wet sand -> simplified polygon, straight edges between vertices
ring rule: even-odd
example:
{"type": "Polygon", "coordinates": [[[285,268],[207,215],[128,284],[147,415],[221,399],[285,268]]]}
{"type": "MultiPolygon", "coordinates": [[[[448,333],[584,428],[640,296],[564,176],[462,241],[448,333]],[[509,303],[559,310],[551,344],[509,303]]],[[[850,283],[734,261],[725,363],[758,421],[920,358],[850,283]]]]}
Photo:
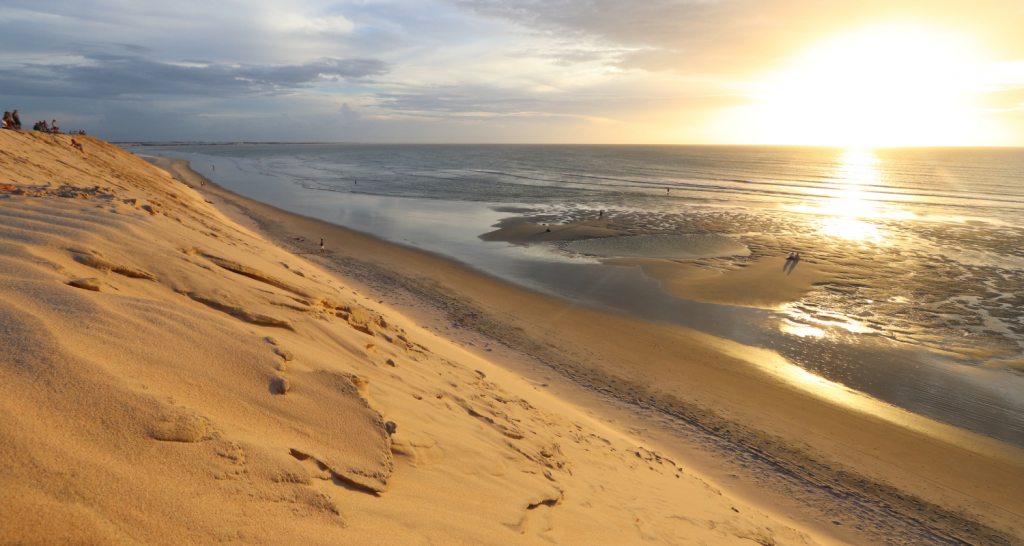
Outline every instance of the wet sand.
{"type": "MultiPolygon", "coordinates": [[[[672,323],[775,352],[813,374],[914,412],[1024,448],[1024,379],[1015,365],[1021,352],[1014,324],[1017,269],[995,265],[969,265],[935,254],[907,233],[963,230],[940,222],[909,223],[889,231],[903,233],[896,244],[886,238],[845,239],[827,235],[834,220],[788,215],[784,226],[772,211],[762,211],[761,216],[735,211],[692,211],[684,215],[641,210],[611,211],[601,220],[593,210],[542,214],[535,210],[499,222],[481,238],[595,259],[611,267],[595,282],[565,268],[564,273],[583,289],[563,281],[560,293],[605,304],[648,321],[672,323]],[[632,240],[660,238],[661,244],[629,244],[632,240]],[[787,252],[801,251],[800,260],[785,260],[787,252]],[[742,245],[735,250],[719,233],[742,245]],[[671,259],[671,255],[692,254],[688,259],[671,259]],[[767,231],[746,232],[754,224],[767,231]],[[658,288],[643,288],[653,280],[658,288]],[[634,255],[629,259],[603,256],[634,255]]],[[[970,227],[963,237],[1008,240],[1009,232],[997,237],[983,227],[970,227]]],[[[850,219],[840,226],[857,233],[879,231],[874,225],[850,219]]]]}
{"type": "MultiPolygon", "coordinates": [[[[763,309],[780,309],[784,306],[799,301],[816,286],[836,280],[836,276],[820,264],[807,260],[788,260],[784,257],[764,256],[751,263],[734,263],[723,260],[713,268],[698,259],[676,260],[652,257],[616,258],[600,258],[602,264],[628,267],[640,267],[646,275],[657,280],[664,291],[679,297],[701,302],[752,307],[763,309]]],[[[580,220],[567,224],[543,225],[525,217],[512,217],[497,223],[496,230],[480,235],[481,240],[507,242],[519,245],[574,241],[581,238],[606,238],[622,236],[625,231],[608,227],[612,220],[580,220]]],[[[636,229],[624,233],[637,234],[636,229]]],[[[639,231],[646,234],[652,231],[639,231]]]]}
{"type": "MultiPolygon", "coordinates": [[[[539,383],[552,376],[593,409],[607,404],[648,419],[660,431],[649,433],[694,459],[712,460],[718,475],[735,475],[749,494],[829,530],[826,536],[857,543],[928,543],[954,541],[1008,545],[1020,539],[1024,459],[1019,449],[873,401],[793,368],[772,352],[752,348],[682,328],[641,321],[527,291],[431,254],[390,244],[344,228],[292,214],[228,193],[208,183],[204,191],[216,205],[269,239],[368,290],[422,321],[434,319],[455,339],[464,339],[480,352],[487,342],[539,383]],[[321,236],[327,239],[329,252],[321,257],[315,244],[321,236]]],[[[152,158],[195,188],[199,179],[180,161],[152,158]]]]}

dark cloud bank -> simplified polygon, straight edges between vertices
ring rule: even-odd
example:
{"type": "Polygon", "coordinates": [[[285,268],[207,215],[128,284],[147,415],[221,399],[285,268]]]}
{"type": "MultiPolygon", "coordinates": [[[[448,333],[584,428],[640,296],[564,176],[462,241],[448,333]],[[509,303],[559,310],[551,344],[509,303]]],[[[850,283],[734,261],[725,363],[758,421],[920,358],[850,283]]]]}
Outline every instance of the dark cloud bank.
{"type": "Polygon", "coordinates": [[[16,68],[0,70],[0,94],[18,96],[110,99],[160,95],[190,95],[223,98],[242,96],[278,94],[328,81],[353,80],[386,74],[389,70],[388,63],[375,59],[342,59],[326,58],[303,64],[281,65],[233,65],[213,63],[174,64],[149,60],[143,57],[107,54],[87,54],[87,64],[49,64],[25,63],[16,68]]]}

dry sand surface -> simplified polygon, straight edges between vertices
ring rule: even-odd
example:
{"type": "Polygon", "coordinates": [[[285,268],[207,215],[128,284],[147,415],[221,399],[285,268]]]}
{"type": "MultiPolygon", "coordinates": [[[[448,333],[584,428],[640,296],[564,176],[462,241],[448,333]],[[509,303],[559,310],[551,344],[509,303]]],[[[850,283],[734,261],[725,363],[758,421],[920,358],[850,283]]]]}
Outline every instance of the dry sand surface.
{"type": "Polygon", "coordinates": [[[0,468],[0,544],[205,544],[217,542],[275,544],[628,544],[633,543],[812,544],[811,537],[725,494],[667,456],[638,445],[575,408],[540,392],[522,379],[419,328],[389,307],[371,303],[342,280],[228,219],[197,192],[121,149],[86,136],[83,154],[68,147],[68,137],[0,131],[0,340],[0,468]]]}

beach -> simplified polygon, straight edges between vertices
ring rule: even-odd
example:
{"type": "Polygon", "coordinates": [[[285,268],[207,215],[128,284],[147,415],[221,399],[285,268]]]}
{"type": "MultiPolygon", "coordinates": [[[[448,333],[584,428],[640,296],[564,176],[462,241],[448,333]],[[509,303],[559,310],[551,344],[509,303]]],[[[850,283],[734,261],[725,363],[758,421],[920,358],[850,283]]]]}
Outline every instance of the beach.
{"type": "Polygon", "coordinates": [[[1024,322],[1018,294],[1024,289],[1024,199],[1013,177],[1024,155],[1013,149],[949,149],[857,150],[787,147],[673,146],[524,146],[299,144],[235,144],[128,147],[136,153],[181,159],[225,189],[277,208],[369,234],[388,242],[431,252],[524,288],[656,323],[672,324],[776,353],[809,373],[909,411],[1024,448],[1024,376],[1020,375],[1024,322]],[[802,252],[800,261],[783,260],[794,251],[802,252]]]}
{"type": "MultiPolygon", "coordinates": [[[[136,156],[94,138],[82,137],[84,154],[67,146],[67,137],[0,131],[0,217],[4,223],[0,323],[3,335],[0,479],[2,541],[13,543],[140,543],[609,544],[1016,544],[1024,540],[1024,452],[1018,447],[893,406],[794,366],[776,352],[670,323],[659,323],[533,291],[445,257],[262,204],[207,182],[180,159],[136,156]]],[[[783,270],[782,258],[759,257],[753,266],[732,272],[675,271],[637,257],[621,270],[638,265],[684,297],[757,309],[787,305],[842,271],[814,263],[772,290],[758,289],[767,272],[783,270]]],[[[505,241],[569,229],[600,237],[607,226],[580,219],[554,230],[535,220],[511,222],[489,237],[505,241]]]]}

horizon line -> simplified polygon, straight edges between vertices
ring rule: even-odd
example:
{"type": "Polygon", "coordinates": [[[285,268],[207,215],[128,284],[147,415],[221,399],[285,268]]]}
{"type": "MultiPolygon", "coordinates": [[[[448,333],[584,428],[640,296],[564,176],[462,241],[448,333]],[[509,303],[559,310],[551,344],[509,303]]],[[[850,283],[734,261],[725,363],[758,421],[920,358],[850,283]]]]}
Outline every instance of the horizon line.
{"type": "Polygon", "coordinates": [[[293,142],[279,141],[131,141],[106,141],[114,145],[159,146],[226,146],[249,145],[311,145],[315,144],[360,145],[412,145],[435,146],[626,146],[695,147],[704,146],[727,147],[792,147],[815,148],[870,149],[973,148],[1024,148],[1024,145],[971,145],[967,144],[951,145],[881,145],[877,146],[863,145],[817,144],[714,143],[542,143],[520,142],[381,142],[355,141],[299,141],[293,142]]]}

